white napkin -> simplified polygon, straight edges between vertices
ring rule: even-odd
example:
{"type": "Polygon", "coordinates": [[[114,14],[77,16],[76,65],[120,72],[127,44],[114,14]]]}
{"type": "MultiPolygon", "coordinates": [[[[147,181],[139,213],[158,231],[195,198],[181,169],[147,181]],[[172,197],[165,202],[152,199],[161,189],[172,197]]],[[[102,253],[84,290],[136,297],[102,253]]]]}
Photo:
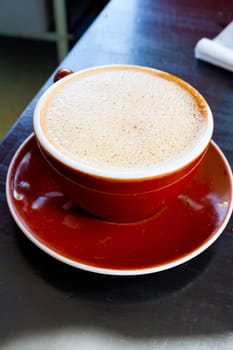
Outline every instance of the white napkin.
{"type": "Polygon", "coordinates": [[[224,68],[233,72],[233,21],[222,31],[213,39],[203,38],[198,41],[196,45],[194,50],[196,58],[213,64],[220,67],[224,68]]]}

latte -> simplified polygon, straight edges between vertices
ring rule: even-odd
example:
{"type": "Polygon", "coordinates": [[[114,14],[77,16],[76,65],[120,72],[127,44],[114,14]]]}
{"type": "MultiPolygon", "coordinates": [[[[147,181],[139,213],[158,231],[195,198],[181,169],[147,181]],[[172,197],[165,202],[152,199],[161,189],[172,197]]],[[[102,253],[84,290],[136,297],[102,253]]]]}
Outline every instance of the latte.
{"type": "Polygon", "coordinates": [[[160,168],[185,156],[202,139],[207,127],[207,117],[206,104],[202,104],[202,100],[197,92],[187,84],[169,74],[137,66],[111,66],[107,67],[100,67],[81,72],[60,84],[48,95],[41,111],[41,124],[45,135],[50,144],[58,151],[74,161],[93,168],[102,169],[110,169],[129,170],[145,168],[160,168]]]}

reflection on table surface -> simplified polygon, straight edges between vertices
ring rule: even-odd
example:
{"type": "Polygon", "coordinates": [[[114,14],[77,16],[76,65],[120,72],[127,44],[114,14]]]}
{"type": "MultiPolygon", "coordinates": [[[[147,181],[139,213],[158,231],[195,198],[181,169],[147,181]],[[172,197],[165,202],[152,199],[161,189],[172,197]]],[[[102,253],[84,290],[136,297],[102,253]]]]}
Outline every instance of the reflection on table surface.
{"type": "MultiPolygon", "coordinates": [[[[198,257],[176,268],[163,272],[145,276],[125,277],[117,277],[94,274],[70,267],[52,258],[40,250],[28,240],[14,222],[7,206],[5,192],[5,181],[8,167],[15,152],[19,146],[32,131],[31,119],[34,107],[40,95],[53,81],[52,75],[20,117],[0,146],[0,219],[0,301],[1,307],[0,330],[0,348],[4,350],[21,349],[123,349],[207,349],[212,348],[231,349],[233,345],[232,291],[233,287],[232,269],[233,261],[233,244],[232,233],[233,223],[231,219],[220,238],[208,249],[198,257]]],[[[212,109],[215,122],[214,139],[226,156],[232,168],[233,163],[232,92],[232,73],[203,62],[195,60],[193,50],[196,43],[203,36],[211,38],[217,35],[222,28],[232,20],[233,4],[231,0],[224,0],[219,3],[195,1],[195,4],[182,1],[166,0],[125,1],[121,0],[112,0],[60,65],[75,71],[95,65],[117,63],[141,64],[164,70],[179,76],[192,84],[204,95],[212,109]]]]}

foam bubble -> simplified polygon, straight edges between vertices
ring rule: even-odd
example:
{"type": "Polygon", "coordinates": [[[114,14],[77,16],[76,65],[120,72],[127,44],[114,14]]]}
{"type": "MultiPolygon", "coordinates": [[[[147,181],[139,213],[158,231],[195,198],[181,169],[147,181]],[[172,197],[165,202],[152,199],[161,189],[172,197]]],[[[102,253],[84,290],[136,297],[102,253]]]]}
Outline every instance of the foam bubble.
{"type": "Polygon", "coordinates": [[[96,70],[90,74],[82,74],[79,79],[69,80],[65,89],[57,89],[49,98],[44,111],[44,127],[47,131],[47,137],[56,148],[73,159],[84,164],[104,169],[118,168],[123,169],[149,167],[161,167],[161,165],[171,161],[177,159],[190,150],[202,135],[206,128],[206,122],[201,109],[194,96],[176,82],[141,70],[123,69],[96,70]]]}

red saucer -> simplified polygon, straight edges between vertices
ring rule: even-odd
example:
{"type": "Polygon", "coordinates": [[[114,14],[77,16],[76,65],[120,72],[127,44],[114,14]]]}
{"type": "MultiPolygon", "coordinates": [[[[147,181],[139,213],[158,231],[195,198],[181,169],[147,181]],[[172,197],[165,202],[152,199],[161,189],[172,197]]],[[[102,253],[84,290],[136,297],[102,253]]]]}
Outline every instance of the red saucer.
{"type": "Polygon", "coordinates": [[[181,264],[198,255],[210,246],[222,233],[231,215],[233,202],[232,173],[224,156],[217,146],[212,142],[207,154],[198,173],[181,195],[155,215],[148,219],[133,223],[123,224],[107,222],[99,219],[88,214],[76,207],[66,198],[53,181],[40,154],[36,145],[34,135],[31,135],[22,145],[16,153],[9,167],[6,186],[7,199],[10,210],[17,224],[28,238],[40,248],[50,255],[63,262],[82,269],[99,273],[117,275],[137,275],[161,271],[181,264]]]}

